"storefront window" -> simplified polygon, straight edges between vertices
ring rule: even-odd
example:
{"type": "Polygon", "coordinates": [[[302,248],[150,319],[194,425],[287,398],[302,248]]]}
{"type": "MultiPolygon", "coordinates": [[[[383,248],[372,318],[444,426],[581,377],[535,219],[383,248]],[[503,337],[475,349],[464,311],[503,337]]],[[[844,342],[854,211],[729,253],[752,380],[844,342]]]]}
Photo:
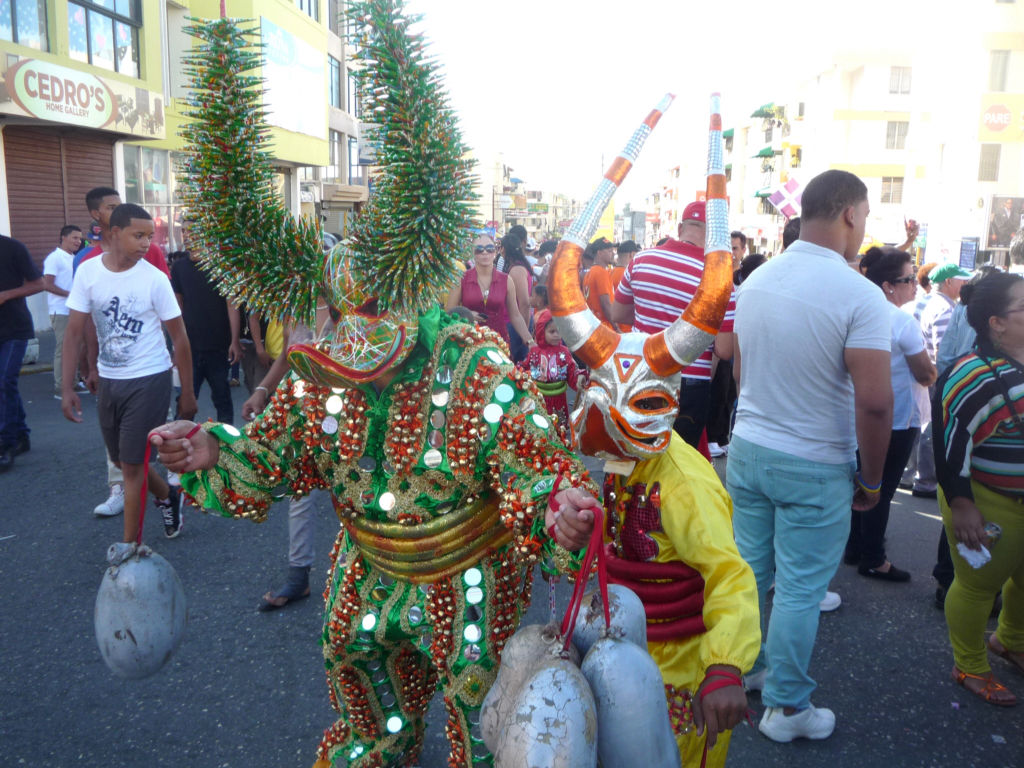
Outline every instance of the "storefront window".
{"type": "Polygon", "coordinates": [[[45,0],[0,0],[0,40],[5,40],[42,51],[48,51],[48,44],[45,0]]]}
{"type": "Polygon", "coordinates": [[[181,233],[181,220],[183,213],[180,189],[178,185],[185,156],[181,153],[157,150],[135,145],[124,145],[124,158],[126,202],[136,203],[142,206],[154,217],[155,231],[154,240],[166,254],[183,248],[181,233]]]}
{"type": "Polygon", "coordinates": [[[141,14],[138,0],[80,0],[68,3],[69,45],[71,58],[113,71],[124,73],[136,78],[140,76],[139,63],[139,31],[141,27],[141,14]]]}

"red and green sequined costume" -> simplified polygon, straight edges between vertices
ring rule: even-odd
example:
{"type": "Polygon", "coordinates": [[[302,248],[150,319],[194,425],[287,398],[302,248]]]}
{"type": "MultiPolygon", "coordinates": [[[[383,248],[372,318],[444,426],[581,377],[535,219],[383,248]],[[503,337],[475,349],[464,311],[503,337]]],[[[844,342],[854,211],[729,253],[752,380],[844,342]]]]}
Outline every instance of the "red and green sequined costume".
{"type": "Polygon", "coordinates": [[[317,487],[330,490],[342,528],[332,555],[322,639],[331,700],[340,717],[320,741],[317,766],[412,766],[421,750],[426,710],[438,683],[445,693],[451,766],[487,765],[492,760],[479,737],[479,708],[497,672],[501,651],[529,600],[533,564],[544,561],[567,573],[579,567],[577,557],[553,543],[543,527],[547,500],[555,480],[596,493],[579,461],[561,443],[529,375],[513,367],[496,335],[456,321],[436,309],[421,315],[418,342],[392,382],[378,394],[372,385],[343,390],[315,386],[293,377],[281,384],[264,413],[241,432],[225,424],[205,426],[221,443],[217,467],[181,476],[184,487],[201,507],[262,522],[276,497],[302,495],[317,487]]]}

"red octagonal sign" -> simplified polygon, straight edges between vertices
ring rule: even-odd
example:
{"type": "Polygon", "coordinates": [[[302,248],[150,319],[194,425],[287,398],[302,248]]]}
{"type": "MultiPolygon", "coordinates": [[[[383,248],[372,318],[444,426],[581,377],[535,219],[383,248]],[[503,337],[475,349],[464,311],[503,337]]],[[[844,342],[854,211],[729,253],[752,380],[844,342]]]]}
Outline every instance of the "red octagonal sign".
{"type": "Polygon", "coordinates": [[[1002,104],[995,104],[988,108],[983,115],[983,124],[989,129],[993,131],[1001,131],[1010,126],[1011,120],[1011,112],[1009,108],[1002,104]]]}

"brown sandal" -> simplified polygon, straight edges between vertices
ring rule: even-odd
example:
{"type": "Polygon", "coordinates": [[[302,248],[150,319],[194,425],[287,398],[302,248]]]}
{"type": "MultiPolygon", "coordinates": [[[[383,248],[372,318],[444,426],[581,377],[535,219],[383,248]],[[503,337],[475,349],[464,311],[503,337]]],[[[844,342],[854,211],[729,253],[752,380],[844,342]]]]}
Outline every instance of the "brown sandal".
{"type": "Polygon", "coordinates": [[[1024,662],[1022,662],[1018,653],[1012,652],[1003,645],[997,638],[995,633],[989,636],[987,646],[990,652],[1006,660],[1021,673],[1024,674],[1024,662]],[[994,643],[998,644],[998,648],[995,644],[994,643]]]}
{"type": "Polygon", "coordinates": [[[1007,687],[995,680],[991,672],[985,676],[974,675],[960,670],[954,665],[952,672],[952,678],[954,682],[962,686],[968,691],[991,704],[1003,707],[1011,707],[1017,705],[1017,699],[997,699],[993,698],[993,693],[1007,693],[1013,696],[1007,687]],[[978,690],[973,690],[965,684],[968,679],[984,682],[984,686],[978,690]]]}

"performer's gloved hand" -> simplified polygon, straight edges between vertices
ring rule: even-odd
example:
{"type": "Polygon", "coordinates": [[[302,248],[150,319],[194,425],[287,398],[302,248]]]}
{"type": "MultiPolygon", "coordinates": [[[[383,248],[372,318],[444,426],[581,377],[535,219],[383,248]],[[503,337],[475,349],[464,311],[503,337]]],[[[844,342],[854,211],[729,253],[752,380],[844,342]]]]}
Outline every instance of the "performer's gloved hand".
{"type": "Polygon", "coordinates": [[[149,440],[157,449],[160,461],[168,470],[179,473],[208,469],[216,466],[219,455],[219,443],[217,439],[203,430],[198,430],[195,422],[179,420],[164,425],[149,432],[149,440]]]}
{"type": "Polygon", "coordinates": [[[586,546],[589,542],[594,523],[594,517],[591,507],[600,507],[599,501],[586,492],[573,488],[568,488],[556,494],[549,505],[545,518],[545,526],[556,542],[565,548],[571,550],[577,550],[586,546]]]}

